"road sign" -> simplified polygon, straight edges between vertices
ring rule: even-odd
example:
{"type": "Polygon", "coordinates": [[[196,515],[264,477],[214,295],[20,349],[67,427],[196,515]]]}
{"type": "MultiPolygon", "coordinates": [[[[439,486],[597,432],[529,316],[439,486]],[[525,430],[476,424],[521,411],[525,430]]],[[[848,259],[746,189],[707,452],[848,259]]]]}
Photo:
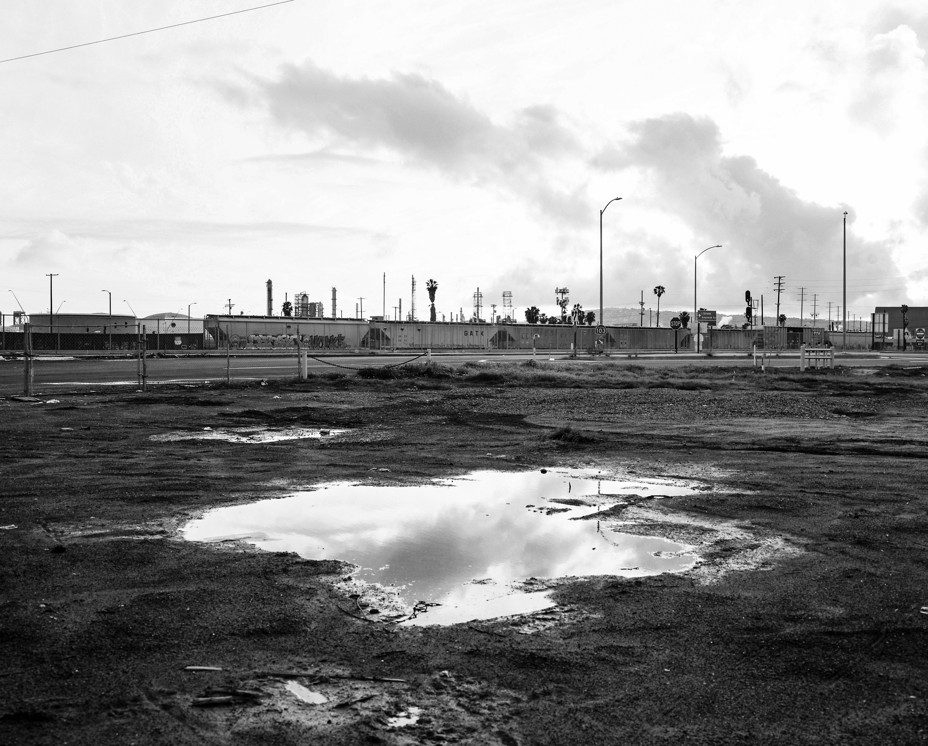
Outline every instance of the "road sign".
{"type": "Polygon", "coordinates": [[[914,333],[917,340],[925,340],[926,332],[925,328],[916,328],[914,333]]]}
{"type": "Polygon", "coordinates": [[[598,325],[595,329],[595,331],[596,335],[601,336],[605,336],[606,334],[606,330],[604,326],[602,325],[598,325]]]}
{"type": "Polygon", "coordinates": [[[670,322],[670,327],[673,329],[679,329],[682,327],[682,323],[678,317],[673,317],[670,322]]]}
{"type": "Polygon", "coordinates": [[[707,324],[714,327],[717,323],[717,312],[714,310],[699,309],[697,312],[697,322],[707,324]]]}

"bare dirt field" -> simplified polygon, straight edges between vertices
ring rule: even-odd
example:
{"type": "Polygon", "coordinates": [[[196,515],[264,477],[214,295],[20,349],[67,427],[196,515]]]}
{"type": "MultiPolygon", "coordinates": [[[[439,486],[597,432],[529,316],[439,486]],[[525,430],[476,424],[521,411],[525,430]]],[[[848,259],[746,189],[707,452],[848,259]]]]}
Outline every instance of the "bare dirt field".
{"type": "Polygon", "coordinates": [[[304,383],[67,393],[42,396],[43,404],[0,399],[0,739],[4,743],[490,743],[915,743],[928,741],[928,428],[928,368],[841,369],[808,373],[725,368],[651,369],[607,363],[581,367],[502,363],[323,375],[304,383]],[[376,619],[364,598],[347,598],[336,583],[352,570],[335,557],[320,562],[258,549],[241,540],[209,544],[183,540],[178,528],[210,508],[274,497],[335,480],[408,485],[479,469],[530,470],[585,466],[643,478],[677,478],[700,486],[692,495],[630,501],[602,519],[630,520],[628,531],[665,536],[697,547],[699,563],[684,574],[582,578],[556,584],[556,607],[530,615],[452,625],[411,627],[376,619]],[[150,439],[167,432],[254,426],[350,429],[350,437],[270,442],[150,439]],[[298,699],[306,690],[325,696],[319,705],[298,699]]]}

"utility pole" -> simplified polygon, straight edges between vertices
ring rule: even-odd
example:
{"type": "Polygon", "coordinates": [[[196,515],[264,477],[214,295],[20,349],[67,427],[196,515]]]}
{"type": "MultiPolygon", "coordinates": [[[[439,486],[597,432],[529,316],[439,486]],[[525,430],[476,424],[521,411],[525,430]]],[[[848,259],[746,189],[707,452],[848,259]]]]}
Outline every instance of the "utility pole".
{"type": "Polygon", "coordinates": [[[760,300],[761,325],[763,327],[765,323],[764,318],[764,297],[761,293],[760,300]]]}
{"type": "Polygon", "coordinates": [[[386,274],[384,271],[383,276],[383,306],[382,313],[385,320],[386,317],[385,311],[386,309],[386,274]]]}
{"type": "Polygon", "coordinates": [[[777,293],[775,326],[779,326],[780,308],[780,298],[783,287],[783,282],[786,276],[775,276],[775,289],[777,293]]]}
{"type": "Polygon", "coordinates": [[[410,317],[410,321],[415,322],[416,318],[415,293],[416,293],[416,281],[414,276],[411,276],[411,294],[410,317]]]}
{"type": "Polygon", "coordinates": [[[59,274],[57,273],[47,273],[50,282],[49,287],[50,300],[49,313],[49,332],[54,334],[53,322],[54,324],[53,286],[53,278],[59,274]]]}
{"type": "Polygon", "coordinates": [[[817,313],[817,294],[813,294],[813,305],[812,320],[813,318],[812,326],[815,328],[818,314],[817,313]]]}
{"type": "Polygon", "coordinates": [[[829,301],[828,304],[828,330],[833,332],[832,325],[832,308],[833,302],[829,301]]]}
{"type": "Polygon", "coordinates": [[[364,297],[360,297],[359,299],[360,305],[360,317],[363,321],[364,316],[363,311],[363,303],[364,297]]]}
{"type": "Polygon", "coordinates": [[[805,288],[800,286],[800,300],[801,304],[800,309],[800,327],[804,326],[804,294],[805,288]]]}
{"type": "Polygon", "coordinates": [[[847,315],[846,304],[846,231],[847,211],[843,212],[843,251],[842,255],[843,259],[843,289],[842,302],[844,309],[844,313],[842,327],[842,347],[845,352],[847,348],[846,329],[846,313],[847,315]]]}
{"type": "Polygon", "coordinates": [[[231,316],[231,311],[235,304],[232,303],[230,297],[227,302],[226,306],[228,310],[228,315],[231,316]]]}
{"type": "MultiPolygon", "coordinates": [[[[643,297],[643,289],[641,292],[641,297],[639,302],[640,308],[640,322],[638,326],[643,327],[644,304],[643,297]]],[[[603,324],[603,322],[600,318],[599,324],[603,324]]]]}

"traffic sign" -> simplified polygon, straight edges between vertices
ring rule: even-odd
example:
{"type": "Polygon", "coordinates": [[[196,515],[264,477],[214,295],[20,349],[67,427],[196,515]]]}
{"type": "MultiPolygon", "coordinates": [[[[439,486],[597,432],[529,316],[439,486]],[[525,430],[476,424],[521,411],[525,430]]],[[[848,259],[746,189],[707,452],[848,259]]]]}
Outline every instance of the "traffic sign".
{"type": "Polygon", "coordinates": [[[682,323],[678,317],[673,317],[670,322],[670,327],[676,330],[682,328],[682,323]]]}
{"type": "Polygon", "coordinates": [[[714,310],[699,309],[697,312],[697,322],[707,324],[714,327],[717,323],[717,312],[714,310]]]}
{"type": "Polygon", "coordinates": [[[598,325],[595,329],[595,333],[599,336],[605,336],[606,334],[606,330],[604,326],[602,325],[598,325]]]}
{"type": "Polygon", "coordinates": [[[925,340],[926,332],[925,328],[916,328],[914,333],[917,340],[925,340]]]}

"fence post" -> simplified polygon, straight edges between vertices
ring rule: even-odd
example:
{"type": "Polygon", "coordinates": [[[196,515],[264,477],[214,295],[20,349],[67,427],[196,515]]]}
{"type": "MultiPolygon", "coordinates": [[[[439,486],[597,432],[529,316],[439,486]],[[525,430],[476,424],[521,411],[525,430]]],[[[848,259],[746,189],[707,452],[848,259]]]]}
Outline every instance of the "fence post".
{"type": "Polygon", "coordinates": [[[141,383],[143,392],[147,390],[147,329],[144,324],[142,327],[142,345],[141,368],[141,383]]]}
{"type": "Polygon", "coordinates": [[[137,385],[141,385],[142,379],[141,337],[141,325],[137,323],[137,372],[137,385]]]}
{"type": "Polygon", "coordinates": [[[32,335],[32,323],[25,323],[24,328],[24,395],[31,396],[33,388],[33,376],[32,335]]]}

